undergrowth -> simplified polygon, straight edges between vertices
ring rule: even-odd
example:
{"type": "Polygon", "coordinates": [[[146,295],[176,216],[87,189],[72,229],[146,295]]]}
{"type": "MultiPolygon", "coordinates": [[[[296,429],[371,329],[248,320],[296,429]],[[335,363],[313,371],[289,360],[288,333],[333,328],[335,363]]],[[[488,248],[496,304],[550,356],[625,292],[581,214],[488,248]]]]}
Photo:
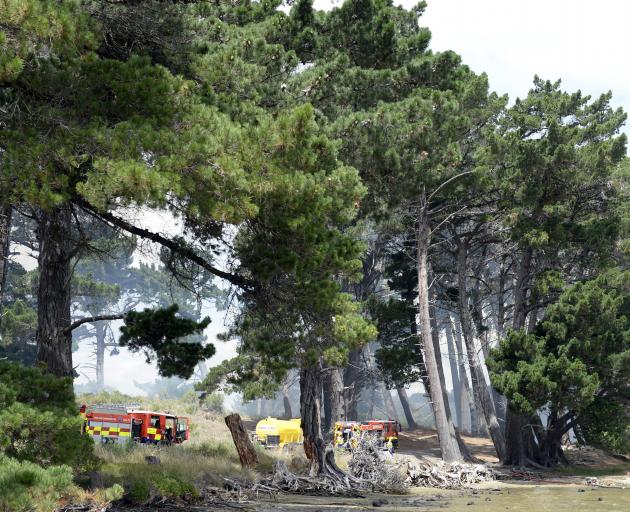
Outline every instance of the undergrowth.
{"type": "Polygon", "coordinates": [[[225,482],[224,478],[244,480],[253,480],[257,477],[254,472],[242,469],[234,447],[225,442],[217,441],[198,444],[164,447],[129,444],[129,445],[100,446],[96,447],[96,453],[103,463],[100,476],[103,485],[108,486],[118,484],[123,486],[127,498],[134,503],[144,503],[157,496],[186,498],[191,499],[198,497],[202,489],[209,486],[217,486],[222,487],[225,482]],[[146,459],[151,456],[156,457],[160,463],[150,464],[146,459]]]}

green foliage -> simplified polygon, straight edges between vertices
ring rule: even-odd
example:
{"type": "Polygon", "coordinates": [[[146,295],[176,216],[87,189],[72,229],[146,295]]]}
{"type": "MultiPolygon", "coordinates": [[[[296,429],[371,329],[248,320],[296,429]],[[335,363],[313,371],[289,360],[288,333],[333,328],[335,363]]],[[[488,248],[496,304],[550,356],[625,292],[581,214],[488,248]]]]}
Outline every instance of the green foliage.
{"type": "Polygon", "coordinates": [[[570,358],[565,354],[551,351],[545,339],[532,334],[528,335],[521,331],[510,331],[493,354],[492,359],[487,362],[492,372],[492,382],[494,387],[509,398],[511,407],[523,413],[532,414],[538,409],[550,403],[555,410],[562,410],[566,407],[576,413],[580,412],[592,402],[600,384],[597,374],[591,373],[585,363],[578,359],[570,358]]]}
{"type": "Polygon", "coordinates": [[[88,26],[87,15],[79,9],[78,1],[68,0],[57,2],[45,0],[1,0],[0,5],[0,77],[0,85],[17,80],[24,71],[42,59],[42,55],[50,54],[61,56],[70,56],[79,54],[94,41],[88,26]]]}
{"type": "Polygon", "coordinates": [[[532,249],[552,259],[560,250],[577,252],[573,265],[577,264],[581,255],[585,266],[608,262],[616,238],[617,222],[608,210],[610,174],[625,155],[627,137],[619,132],[627,116],[621,109],[614,110],[610,105],[611,93],[606,93],[595,99],[577,92],[569,93],[560,90],[560,81],[545,81],[536,76],[533,87],[525,99],[518,99],[501,119],[496,132],[488,134],[489,144],[480,150],[480,161],[496,167],[501,207],[505,209],[505,217],[511,238],[523,249],[532,249]]]}
{"type": "MultiPolygon", "coordinates": [[[[584,422],[587,440],[619,450],[627,440],[628,417],[627,412],[613,416],[601,413],[623,410],[623,401],[629,397],[630,348],[629,272],[610,271],[593,280],[571,286],[562,294],[557,302],[548,307],[544,318],[532,335],[521,331],[510,331],[488,360],[493,385],[510,399],[510,405],[513,409],[530,414],[543,407],[548,407],[553,420],[567,410],[580,424],[584,422]]],[[[551,428],[564,429],[567,421],[558,425],[551,424],[551,428]]]]}
{"type": "Polygon", "coordinates": [[[602,397],[598,397],[593,402],[583,413],[580,418],[581,431],[586,441],[590,444],[601,448],[613,454],[624,455],[630,453],[630,407],[602,397]]]}
{"type": "Polygon", "coordinates": [[[188,335],[201,333],[210,324],[210,318],[205,318],[200,322],[190,319],[177,316],[178,306],[174,305],[168,308],[151,310],[146,308],[143,312],[129,312],[125,318],[125,325],[121,328],[120,345],[128,348],[133,352],[143,351],[147,359],[147,363],[151,363],[151,358],[155,356],[160,375],[167,377],[177,376],[187,379],[192,375],[195,365],[212,356],[215,352],[214,346],[210,344],[205,346],[200,343],[188,343],[183,339],[188,335]]]}
{"type": "Polygon", "coordinates": [[[415,315],[415,308],[407,302],[392,298],[386,302],[373,298],[370,309],[372,313],[378,320],[378,327],[380,347],[375,353],[376,361],[389,387],[411,384],[420,380],[420,370],[422,359],[418,337],[412,333],[411,326],[412,315],[415,315]]]}
{"type": "Polygon", "coordinates": [[[25,368],[17,364],[0,361],[0,453],[21,461],[30,461],[44,466],[66,464],[76,469],[90,469],[95,463],[92,453],[92,441],[88,436],[84,436],[81,430],[83,422],[75,405],[72,384],[69,379],[60,379],[35,368],[25,368]]]}
{"type": "Polygon", "coordinates": [[[219,414],[223,414],[225,412],[224,405],[224,394],[217,392],[216,392],[205,395],[203,398],[201,405],[203,409],[219,414]]]}
{"type": "Polygon", "coordinates": [[[29,461],[19,461],[0,454],[0,510],[16,512],[36,510],[43,512],[57,510],[57,501],[61,496],[72,484],[72,469],[66,466],[54,466],[43,468],[29,461]]]}
{"type": "Polygon", "coordinates": [[[0,450],[9,456],[19,460],[31,461],[43,466],[54,464],[68,463],[76,467],[85,467],[92,463],[90,459],[91,441],[87,436],[83,436],[81,432],[83,422],[80,416],[63,416],[59,412],[43,411],[22,403],[15,403],[3,409],[0,415],[0,450]]]}

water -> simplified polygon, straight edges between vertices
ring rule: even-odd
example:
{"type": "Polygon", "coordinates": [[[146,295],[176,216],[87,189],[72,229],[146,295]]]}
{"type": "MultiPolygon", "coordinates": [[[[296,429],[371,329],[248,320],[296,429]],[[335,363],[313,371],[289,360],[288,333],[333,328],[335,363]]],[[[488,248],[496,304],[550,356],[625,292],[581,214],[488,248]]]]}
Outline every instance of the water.
{"type": "Polygon", "coordinates": [[[597,488],[562,485],[515,485],[517,484],[485,489],[458,491],[440,491],[433,489],[415,489],[406,496],[376,495],[360,498],[344,498],[283,495],[275,502],[261,502],[249,505],[252,510],[267,512],[292,512],[376,510],[384,511],[410,512],[447,510],[451,512],[473,512],[478,509],[487,512],[580,512],[602,512],[617,511],[630,512],[630,489],[612,488],[597,488]]]}

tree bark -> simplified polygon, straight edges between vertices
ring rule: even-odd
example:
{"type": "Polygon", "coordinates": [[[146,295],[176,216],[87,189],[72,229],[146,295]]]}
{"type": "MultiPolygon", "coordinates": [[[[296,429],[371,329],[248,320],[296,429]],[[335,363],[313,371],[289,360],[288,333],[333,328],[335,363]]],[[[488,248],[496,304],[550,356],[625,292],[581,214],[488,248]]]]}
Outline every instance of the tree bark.
{"type": "Polygon", "coordinates": [[[374,384],[372,387],[371,385],[370,396],[370,400],[368,406],[368,417],[371,418],[373,417],[374,409],[374,405],[376,398],[376,387],[374,384]]]}
{"type": "Polygon", "coordinates": [[[8,270],[9,252],[11,237],[11,230],[12,210],[12,206],[0,206],[0,321],[2,317],[4,296],[6,291],[6,282],[8,270]]]}
{"type": "Polygon", "coordinates": [[[331,380],[331,420],[331,427],[337,421],[341,421],[344,417],[343,388],[343,381],[340,369],[335,368],[332,371],[330,376],[331,380]]]}
{"type": "Polygon", "coordinates": [[[96,322],[93,324],[96,331],[96,388],[98,392],[104,391],[104,368],[106,336],[104,327],[101,322],[96,322]]]}
{"type": "Polygon", "coordinates": [[[257,453],[243,424],[239,414],[234,413],[225,417],[225,423],[230,431],[236,448],[238,453],[241,464],[244,467],[253,467],[259,462],[257,453]]]}
{"type": "Polygon", "coordinates": [[[472,457],[469,451],[454,424],[447,391],[443,366],[443,360],[441,355],[440,338],[440,328],[438,326],[434,292],[431,288],[429,292],[430,302],[430,316],[432,336],[432,341],[436,357],[439,378],[443,396],[444,406],[448,422],[449,430],[451,430],[456,440],[463,460],[468,461],[472,461],[472,457]]]}
{"type": "Polygon", "coordinates": [[[331,432],[335,422],[343,419],[344,415],[343,392],[343,383],[340,370],[335,367],[325,373],[323,383],[324,426],[324,433],[328,434],[331,432]]]}
{"type": "Polygon", "coordinates": [[[286,380],[283,384],[282,389],[283,399],[284,415],[285,419],[292,419],[292,412],[291,403],[289,397],[289,389],[286,380]]]}
{"type": "Polygon", "coordinates": [[[346,476],[335,464],[332,448],[326,449],[322,433],[321,416],[322,374],[321,362],[314,365],[301,368],[300,373],[300,395],[301,425],[304,439],[303,444],[305,453],[310,462],[310,476],[325,475],[346,482],[346,476]]]}
{"type": "Polygon", "coordinates": [[[461,239],[457,239],[458,249],[457,269],[458,287],[458,310],[471,373],[472,386],[476,404],[481,408],[492,440],[499,459],[504,461],[506,452],[504,434],[498,421],[495,408],[490,389],[486,382],[482,367],[474,343],[473,328],[467,301],[468,294],[467,281],[467,260],[468,248],[466,242],[461,239]]]}
{"type": "Polygon", "coordinates": [[[514,289],[514,300],[512,326],[513,330],[519,330],[525,326],[526,318],[527,294],[529,287],[530,275],[531,269],[532,253],[532,249],[526,249],[523,253],[520,262],[516,281],[514,289]]]}
{"type": "MultiPolygon", "coordinates": [[[[451,378],[453,387],[453,394],[456,423],[460,431],[463,430],[462,426],[461,391],[461,387],[459,371],[457,360],[458,355],[456,353],[450,319],[450,317],[447,313],[446,317],[447,323],[445,330],[451,374],[451,378]]],[[[465,373],[463,378],[466,378],[465,373]]]]}
{"type": "Polygon", "coordinates": [[[398,414],[395,407],[392,396],[391,397],[391,392],[382,381],[379,385],[381,390],[384,406],[386,412],[389,420],[399,421],[398,414]]]}
{"type": "Polygon", "coordinates": [[[406,390],[403,386],[397,386],[396,388],[401,405],[404,412],[408,427],[409,430],[417,429],[417,425],[414,419],[411,408],[409,402],[406,390]]]}
{"type": "Polygon", "coordinates": [[[47,211],[41,211],[38,228],[39,242],[39,250],[38,265],[40,274],[38,292],[38,312],[36,337],[37,345],[37,361],[45,367],[49,373],[62,377],[72,377],[74,373],[72,363],[71,310],[71,262],[73,245],[71,239],[71,211],[66,204],[47,211]]]}
{"type": "Polygon", "coordinates": [[[420,323],[421,347],[424,351],[424,359],[430,385],[429,392],[433,406],[439,442],[443,460],[448,462],[462,461],[462,457],[453,425],[448,416],[442,386],[440,380],[437,359],[433,344],[429,305],[428,264],[428,252],[430,241],[430,227],[426,209],[426,198],[421,198],[423,202],[418,220],[416,248],[418,283],[418,298],[420,323]]]}
{"type": "Polygon", "coordinates": [[[456,347],[458,352],[458,363],[460,376],[461,390],[461,396],[460,401],[462,413],[467,410],[469,419],[468,428],[468,432],[474,435],[478,435],[481,431],[479,423],[479,417],[468,378],[465,365],[464,356],[465,352],[463,346],[461,331],[455,327],[455,322],[451,321],[451,329],[455,336],[456,347]]]}
{"type": "MultiPolygon", "coordinates": [[[[511,409],[508,402],[506,418],[506,446],[505,457],[501,460],[504,465],[527,466],[532,462],[533,437],[531,431],[527,426],[528,422],[526,417],[511,409]]],[[[531,275],[532,250],[528,248],[522,253],[518,268],[514,290],[514,300],[512,326],[513,330],[519,330],[525,327],[526,319],[527,294],[531,275]]]]}
{"type": "Polygon", "coordinates": [[[506,276],[507,272],[506,265],[506,257],[503,256],[499,271],[499,278],[497,298],[497,338],[500,340],[504,338],[506,315],[505,300],[506,276]]]}
{"type": "Polygon", "coordinates": [[[358,421],[358,398],[360,390],[358,381],[359,369],[361,362],[362,348],[358,348],[351,351],[349,355],[349,363],[344,373],[343,384],[345,395],[346,416],[349,421],[358,421]]]}

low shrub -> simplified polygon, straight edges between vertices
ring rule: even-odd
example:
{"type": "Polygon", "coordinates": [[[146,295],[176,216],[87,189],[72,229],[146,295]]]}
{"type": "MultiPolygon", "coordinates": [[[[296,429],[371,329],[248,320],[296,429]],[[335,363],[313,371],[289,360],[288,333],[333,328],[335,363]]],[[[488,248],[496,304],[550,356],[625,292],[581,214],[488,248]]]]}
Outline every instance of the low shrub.
{"type": "Polygon", "coordinates": [[[0,441],[0,455],[5,455],[20,461],[29,461],[43,466],[58,465],[68,465],[78,472],[92,470],[98,462],[93,455],[93,444],[91,438],[81,434],[82,420],[75,405],[71,379],[59,378],[43,372],[37,368],[27,368],[18,364],[0,361],[0,441]]]}
{"type": "Polygon", "coordinates": [[[56,509],[58,500],[72,485],[72,469],[67,466],[54,466],[43,468],[29,461],[19,461],[0,454],[0,512],[10,511],[15,512],[37,510],[41,512],[52,511],[56,509]]]}
{"type": "Polygon", "coordinates": [[[209,394],[204,397],[202,405],[204,410],[218,414],[224,414],[225,410],[224,403],[224,395],[218,392],[214,392],[209,394]]]}

